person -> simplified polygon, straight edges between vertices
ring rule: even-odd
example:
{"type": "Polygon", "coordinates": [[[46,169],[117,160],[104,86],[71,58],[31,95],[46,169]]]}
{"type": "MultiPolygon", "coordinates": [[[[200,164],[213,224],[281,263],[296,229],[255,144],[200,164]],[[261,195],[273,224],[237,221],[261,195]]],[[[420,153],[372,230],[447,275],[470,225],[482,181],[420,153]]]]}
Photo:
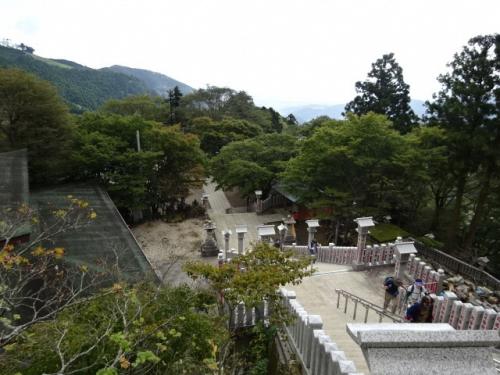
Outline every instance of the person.
{"type": "Polygon", "coordinates": [[[423,296],[420,302],[417,302],[407,309],[406,315],[405,319],[413,323],[431,323],[432,319],[433,301],[431,297],[426,295],[427,296],[423,296]]]}
{"type": "Polygon", "coordinates": [[[421,301],[422,297],[427,294],[428,294],[423,282],[421,279],[416,279],[414,283],[407,288],[406,293],[406,300],[408,304],[408,305],[412,305],[416,303],[421,301]]]}
{"type": "Polygon", "coordinates": [[[318,248],[318,244],[316,240],[312,240],[309,247],[309,251],[312,258],[313,256],[313,263],[316,263],[316,257],[318,248]]]}
{"type": "Polygon", "coordinates": [[[392,302],[391,312],[394,314],[396,310],[397,306],[397,297],[399,294],[399,287],[401,284],[400,280],[396,280],[391,276],[389,276],[384,279],[384,283],[383,283],[385,291],[384,300],[384,305],[383,307],[385,311],[389,306],[392,302]]]}

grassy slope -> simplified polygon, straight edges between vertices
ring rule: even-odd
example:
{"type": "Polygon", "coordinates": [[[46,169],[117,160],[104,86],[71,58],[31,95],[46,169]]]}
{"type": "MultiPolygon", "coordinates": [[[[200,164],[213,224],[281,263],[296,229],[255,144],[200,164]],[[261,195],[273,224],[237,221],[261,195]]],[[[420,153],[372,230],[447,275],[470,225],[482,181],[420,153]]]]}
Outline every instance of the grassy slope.
{"type": "Polygon", "coordinates": [[[69,61],[48,59],[25,53],[15,49],[0,46],[0,67],[18,68],[32,73],[53,83],[63,97],[74,111],[93,110],[97,108],[110,98],[121,98],[131,95],[145,94],[149,92],[144,83],[136,78],[115,72],[91,69],[69,61]]]}

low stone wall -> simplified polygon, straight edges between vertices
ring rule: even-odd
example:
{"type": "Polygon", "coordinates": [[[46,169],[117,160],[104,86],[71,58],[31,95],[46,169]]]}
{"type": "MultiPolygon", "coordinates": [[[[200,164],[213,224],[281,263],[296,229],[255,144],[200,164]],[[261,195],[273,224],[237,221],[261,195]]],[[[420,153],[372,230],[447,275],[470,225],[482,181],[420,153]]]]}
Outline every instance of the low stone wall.
{"type": "Polygon", "coordinates": [[[353,375],[357,372],[354,363],[347,359],[344,352],[340,351],[338,347],[323,329],[323,324],[321,316],[308,314],[296,299],[295,292],[282,288],[281,292],[285,299],[285,305],[295,319],[290,325],[285,328],[291,343],[297,355],[300,359],[303,365],[305,373],[311,375],[329,374],[338,375],[353,375]]]}

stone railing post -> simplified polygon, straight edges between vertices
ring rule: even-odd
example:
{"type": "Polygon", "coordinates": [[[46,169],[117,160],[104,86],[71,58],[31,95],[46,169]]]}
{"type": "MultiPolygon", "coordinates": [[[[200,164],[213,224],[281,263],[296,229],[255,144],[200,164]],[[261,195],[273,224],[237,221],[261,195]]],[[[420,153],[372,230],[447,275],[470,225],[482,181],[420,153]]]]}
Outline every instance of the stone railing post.
{"type": "Polygon", "coordinates": [[[235,233],[236,231],[238,238],[238,255],[242,255],[244,252],[244,237],[248,230],[247,225],[236,225],[235,233]]]}
{"type": "Polygon", "coordinates": [[[444,299],[439,312],[439,322],[441,322],[445,323],[449,321],[451,310],[452,310],[453,302],[458,299],[458,298],[455,293],[447,291],[445,291],[443,295],[444,299]]]}
{"type": "Polygon", "coordinates": [[[231,234],[232,234],[231,230],[227,230],[227,229],[221,232],[224,239],[224,255],[226,259],[228,259],[229,247],[229,243],[231,234]]]}
{"type": "Polygon", "coordinates": [[[461,301],[455,300],[453,303],[448,322],[452,327],[456,329],[458,325],[458,322],[463,304],[461,301]]]}
{"type": "Polygon", "coordinates": [[[255,190],[256,200],[256,213],[258,214],[262,214],[262,190],[255,190]]]}
{"type": "Polygon", "coordinates": [[[480,327],[483,316],[485,309],[481,306],[474,306],[471,313],[471,316],[469,320],[468,330],[478,330],[480,327]]]}
{"type": "Polygon", "coordinates": [[[295,225],[296,222],[294,218],[290,215],[288,215],[286,219],[283,220],[283,223],[287,226],[286,233],[284,240],[284,243],[288,245],[293,243],[296,242],[296,238],[295,225]]]}
{"type": "Polygon", "coordinates": [[[493,309],[486,309],[484,312],[482,320],[479,329],[484,330],[491,330],[494,324],[496,315],[497,315],[496,311],[493,309]]]}
{"type": "Polygon", "coordinates": [[[357,230],[358,234],[357,245],[357,253],[355,261],[353,263],[353,270],[361,270],[365,268],[362,257],[362,253],[366,246],[367,237],[369,232],[369,228],[373,227],[375,225],[372,217],[362,217],[354,220],[358,226],[357,230]]]}
{"type": "Polygon", "coordinates": [[[457,325],[457,329],[460,330],[467,330],[469,324],[469,320],[473,309],[473,305],[470,303],[464,303],[461,310],[457,325]]]}
{"type": "Polygon", "coordinates": [[[304,355],[303,357],[306,367],[309,368],[311,367],[311,362],[313,343],[313,331],[316,330],[322,329],[323,325],[322,321],[321,316],[317,315],[309,315],[308,317],[306,329],[304,337],[304,349],[303,351],[304,355]]]}

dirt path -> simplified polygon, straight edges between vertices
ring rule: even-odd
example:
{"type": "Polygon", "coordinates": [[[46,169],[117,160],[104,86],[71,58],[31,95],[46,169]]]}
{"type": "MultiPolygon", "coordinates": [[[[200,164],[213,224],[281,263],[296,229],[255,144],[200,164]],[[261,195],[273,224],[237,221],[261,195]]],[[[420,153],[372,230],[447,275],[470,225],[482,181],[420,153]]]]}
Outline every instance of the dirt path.
{"type": "Polygon", "coordinates": [[[188,260],[203,260],[214,264],[218,263],[216,257],[202,258],[200,254],[200,248],[203,238],[203,223],[201,219],[189,219],[179,223],[166,223],[160,220],[142,224],[131,229],[147,257],[153,266],[160,278],[163,278],[165,283],[177,284],[190,283],[191,279],[182,271],[182,264],[188,260]]]}

